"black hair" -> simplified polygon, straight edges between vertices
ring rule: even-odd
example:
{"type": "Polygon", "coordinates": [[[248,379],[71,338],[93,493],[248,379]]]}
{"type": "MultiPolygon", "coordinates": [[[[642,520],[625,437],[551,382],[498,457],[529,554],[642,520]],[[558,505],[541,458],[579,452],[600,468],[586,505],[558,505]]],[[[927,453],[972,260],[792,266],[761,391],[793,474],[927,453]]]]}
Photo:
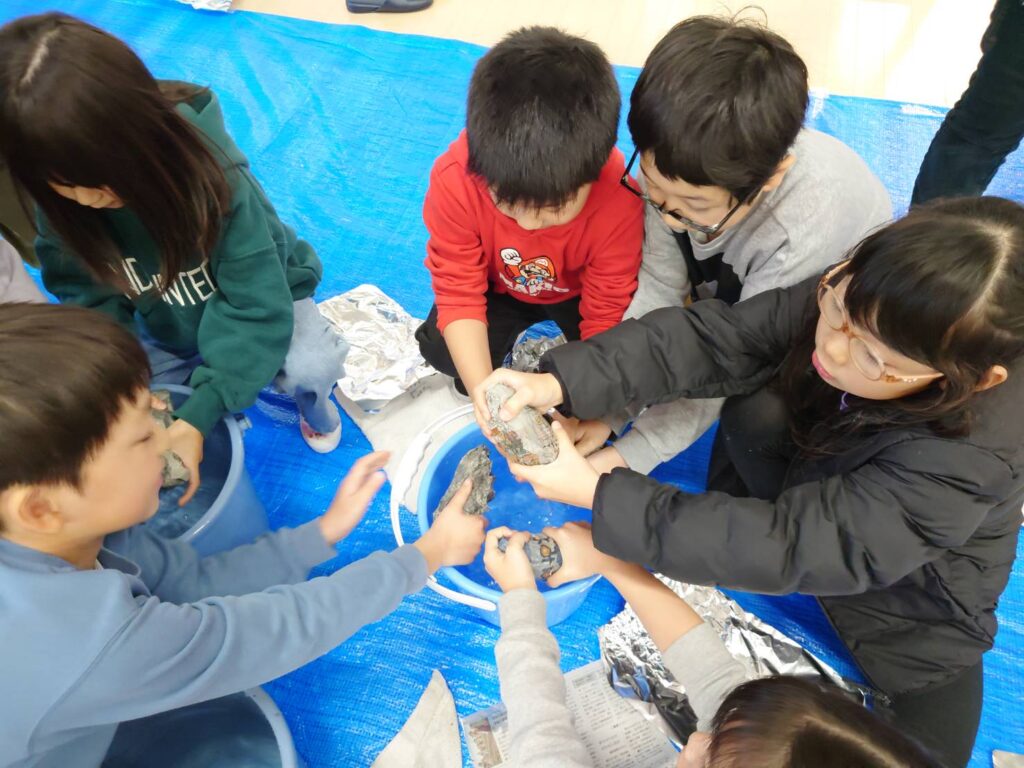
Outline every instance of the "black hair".
{"type": "Polygon", "coordinates": [[[473,71],[467,102],[467,128],[470,172],[484,179],[499,203],[537,208],[558,207],[572,199],[581,187],[597,180],[615,143],[621,103],[618,87],[610,64],[600,48],[593,43],[549,27],[528,27],[509,34],[482,57],[473,71]]]}
{"type": "Polygon", "coordinates": [[[850,278],[844,301],[851,322],[867,330],[892,349],[943,374],[922,390],[894,400],[874,400],[847,396],[845,409],[838,408],[839,392],[818,377],[809,363],[819,313],[816,304],[809,308],[807,326],[783,366],[780,386],[788,404],[795,443],[809,454],[833,454],[858,435],[901,425],[922,425],[941,435],[958,436],[969,433],[971,401],[987,372],[995,365],[1007,366],[1024,356],[1024,206],[996,197],[945,199],[913,208],[907,216],[874,232],[855,247],[844,271],[850,278]]]}
{"type": "Polygon", "coordinates": [[[632,92],[628,124],[636,147],[643,153],[651,152],[659,174],[700,186],[724,187],[738,201],[748,202],[776,170],[794,142],[802,126],[808,102],[807,66],[785,39],[753,21],[697,15],[676,25],[652,50],[632,92]]]}
{"type": "Polygon", "coordinates": [[[749,681],[735,688],[724,700],[714,717],[707,761],[708,768],[810,768],[939,768],[941,764],[921,747],[882,719],[839,691],[791,676],[780,676],[749,681]]]}
{"type": "Polygon", "coordinates": [[[67,485],[80,488],[82,469],[88,459],[103,445],[126,403],[133,403],[142,389],[148,387],[150,374],[147,357],[136,338],[103,313],[69,305],[10,303],[0,305],[0,435],[0,492],[17,485],[67,485]]]}
{"type": "Polygon", "coordinates": [[[0,27],[0,152],[20,190],[35,202],[64,246],[85,263],[96,280],[124,288],[128,286],[118,247],[112,239],[105,214],[64,198],[52,189],[51,183],[94,188],[109,187],[139,219],[159,249],[161,264],[160,293],[170,287],[179,272],[209,255],[219,238],[222,221],[230,206],[230,191],[223,172],[201,135],[174,107],[198,97],[205,90],[183,83],[158,83],[136,54],[121,40],[85,22],[62,13],[47,13],[18,19],[0,27]]]}

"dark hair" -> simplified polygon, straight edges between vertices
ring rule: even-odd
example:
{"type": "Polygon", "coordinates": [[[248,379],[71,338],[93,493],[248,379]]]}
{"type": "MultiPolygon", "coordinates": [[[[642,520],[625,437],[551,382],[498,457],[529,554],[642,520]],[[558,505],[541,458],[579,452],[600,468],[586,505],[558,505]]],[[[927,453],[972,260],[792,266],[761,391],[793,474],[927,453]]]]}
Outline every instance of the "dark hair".
{"type": "Polygon", "coordinates": [[[83,464],[104,444],[126,401],[130,403],[149,382],[148,360],[139,342],[110,318],[97,311],[67,305],[12,303],[0,305],[0,436],[0,493],[12,486],[42,484],[80,486],[83,464]]]}
{"type": "Polygon", "coordinates": [[[529,27],[510,33],[479,60],[472,75],[467,106],[468,170],[484,179],[499,202],[534,207],[560,206],[570,200],[583,185],[597,180],[615,143],[621,103],[618,87],[610,64],[600,48],[593,43],[549,27],[529,27]]]}
{"type": "Polygon", "coordinates": [[[847,397],[845,411],[838,408],[840,393],[817,377],[809,363],[818,316],[817,304],[810,307],[806,330],[783,365],[780,384],[789,408],[794,440],[808,454],[838,453],[850,437],[897,426],[925,426],[940,435],[957,436],[969,433],[970,404],[983,377],[994,365],[1009,365],[1024,355],[1024,206],[998,197],[983,197],[944,200],[913,208],[907,216],[871,234],[855,247],[845,271],[850,277],[844,302],[852,322],[866,329],[891,348],[944,374],[923,390],[898,399],[884,401],[847,397]]]}
{"type": "Polygon", "coordinates": [[[179,272],[210,252],[218,241],[222,220],[230,205],[230,191],[222,170],[201,136],[174,107],[199,95],[203,90],[186,84],[158,84],[137,55],[119,39],[76,18],[60,13],[49,13],[17,19],[0,28],[0,151],[20,189],[34,200],[64,245],[85,263],[98,281],[126,288],[119,251],[108,230],[105,214],[59,196],[49,183],[97,188],[108,185],[137,217],[153,239],[161,255],[160,293],[170,286],[179,272]]]}
{"type": "Polygon", "coordinates": [[[636,147],[642,152],[652,152],[659,174],[700,186],[710,185],[724,188],[739,201],[748,201],[776,170],[797,137],[803,123],[808,102],[807,67],[787,41],[753,21],[697,15],[678,24],[652,49],[632,92],[628,124],[636,147]]]}
{"type": "Polygon", "coordinates": [[[939,768],[940,764],[919,746],[876,715],[835,689],[828,690],[790,675],[750,681],[734,689],[726,698],[715,715],[708,752],[709,768],[803,768],[939,768]]]}

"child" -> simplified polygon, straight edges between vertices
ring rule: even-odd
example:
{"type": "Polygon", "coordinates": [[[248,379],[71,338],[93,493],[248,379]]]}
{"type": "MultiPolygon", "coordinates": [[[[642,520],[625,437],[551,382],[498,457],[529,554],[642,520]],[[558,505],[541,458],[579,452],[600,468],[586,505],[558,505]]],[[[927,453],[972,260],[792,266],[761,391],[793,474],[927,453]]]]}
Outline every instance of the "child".
{"type": "Polygon", "coordinates": [[[324,516],[295,529],[281,529],[235,550],[200,559],[188,543],[159,538],[138,525],[156,512],[167,436],[151,417],[147,356],[132,336],[103,314],[65,305],[0,304],[0,517],[0,641],[3,645],[5,702],[0,723],[0,751],[5,765],[99,766],[120,723],[237,692],[276,678],[326,653],[364,625],[379,620],[424,585],[427,574],[444,564],[468,564],[481,548],[486,520],[462,514],[468,483],[416,544],[388,553],[379,552],[319,579],[304,581],[311,567],[335,556],[333,545],[353,531],[384,479],[380,471],[388,454],[374,453],[356,462],[324,516]]]}
{"type": "Polygon", "coordinates": [[[595,44],[550,28],[534,27],[513,32],[483,56],[475,68],[469,90],[466,130],[434,164],[424,207],[424,219],[430,235],[426,264],[431,273],[436,302],[417,334],[424,359],[436,369],[455,378],[455,387],[463,396],[501,364],[521,331],[544,319],[554,320],[569,339],[587,338],[618,323],[636,287],[642,237],[642,203],[618,184],[625,170],[622,155],[614,146],[620,109],[619,91],[609,62],[595,44]]]}
{"type": "MultiPolygon", "coordinates": [[[[791,286],[835,262],[867,233],[893,217],[888,192],[856,153],[833,137],[802,127],[808,102],[807,67],[787,41],[753,22],[711,17],[693,17],[675,26],[651,52],[632,93],[628,123],[637,149],[627,170],[635,169],[639,185],[630,184],[631,191],[645,200],[645,237],[638,289],[625,317],[640,317],[655,309],[711,297],[734,303],[773,288],[791,286]]],[[[624,465],[645,473],[684,450],[716,420],[722,401],[679,401],[657,406],[635,420],[633,429],[592,459],[601,471],[624,465]]],[[[599,449],[610,429],[596,432],[584,450],[599,449]]],[[[628,418],[608,418],[619,428],[628,418]]]]}
{"type": "Polygon", "coordinates": [[[773,593],[803,592],[818,595],[833,624],[871,683],[891,697],[898,724],[955,765],[967,764],[982,706],[982,654],[992,646],[996,630],[995,608],[1014,561],[1024,489],[1024,417],[1019,406],[1024,392],[1024,207],[998,198],[952,200],[924,207],[869,236],[839,265],[792,288],[770,291],[732,307],[721,301],[699,302],[688,308],[669,308],[623,324],[597,339],[552,350],[540,361],[545,374],[527,376],[504,370],[493,376],[520,390],[505,409],[513,413],[524,403],[544,408],[558,404],[582,418],[626,404],[686,397],[728,397],[721,423],[726,449],[746,492],[690,494],[624,469],[600,477],[569,443],[560,428],[560,458],[546,467],[514,469],[542,496],[593,508],[594,540],[600,550],[684,581],[773,593]]]}
{"type": "Polygon", "coordinates": [[[297,400],[304,440],[317,452],[331,451],[340,442],[340,417],[329,395],[342,370],[345,348],[311,300],[323,269],[313,249],[282,223],[225,128],[219,102],[210,91],[183,83],[157,82],[136,55],[121,41],[77,19],[56,12],[14,20],[0,29],[2,116],[0,120],[0,150],[13,176],[38,205],[40,235],[36,247],[46,287],[63,302],[102,310],[147,339],[156,383],[189,383],[195,391],[179,409],[169,435],[173,447],[193,472],[184,504],[198,486],[203,437],[225,413],[244,410],[280,372],[279,385],[297,400]]]}
{"type": "MultiPolygon", "coordinates": [[[[677,763],[678,768],[746,768],[753,765],[774,768],[818,768],[854,766],[872,768],[938,768],[938,764],[877,717],[844,695],[789,676],[746,682],[746,669],[730,655],[721,639],[681,598],[641,567],[612,558],[595,550],[588,525],[570,522],[563,527],[545,529],[559,544],[565,564],[548,582],[552,587],[597,573],[607,578],[629,603],[660,650],[667,670],[681,683],[698,718],[697,731],[690,735],[677,763]]],[[[503,701],[508,709],[511,754],[517,764],[582,768],[593,765],[566,709],[557,642],[545,625],[545,601],[539,593],[523,546],[529,535],[500,527],[487,532],[485,567],[504,592],[499,605],[502,633],[495,650],[503,701]],[[508,536],[511,542],[504,553],[496,547],[499,536],[508,536]]]]}

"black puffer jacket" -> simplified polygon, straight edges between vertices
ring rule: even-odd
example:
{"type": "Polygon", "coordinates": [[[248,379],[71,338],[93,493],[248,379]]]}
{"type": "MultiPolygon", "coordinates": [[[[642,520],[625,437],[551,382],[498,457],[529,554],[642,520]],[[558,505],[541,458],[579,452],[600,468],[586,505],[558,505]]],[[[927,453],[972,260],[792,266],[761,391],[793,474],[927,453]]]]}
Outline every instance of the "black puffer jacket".
{"type": "MultiPolygon", "coordinates": [[[[993,642],[996,629],[995,609],[1014,559],[1024,497],[1024,366],[1014,365],[1007,383],[975,396],[971,434],[963,438],[942,438],[924,429],[901,428],[868,437],[848,451],[825,460],[795,460],[782,493],[772,502],[713,493],[693,495],[622,468],[600,479],[594,503],[594,540],[600,550],[685,581],[769,593],[801,592],[819,596],[827,614],[869,679],[886,693],[897,694],[930,686],[976,663],[993,642]]],[[[622,324],[585,342],[572,343],[548,352],[541,367],[560,378],[566,398],[562,410],[581,418],[596,418],[632,403],[749,394],[768,384],[805,324],[816,281],[810,280],[791,288],[768,292],[731,307],[719,301],[702,301],[686,309],[670,307],[622,324]]]]}

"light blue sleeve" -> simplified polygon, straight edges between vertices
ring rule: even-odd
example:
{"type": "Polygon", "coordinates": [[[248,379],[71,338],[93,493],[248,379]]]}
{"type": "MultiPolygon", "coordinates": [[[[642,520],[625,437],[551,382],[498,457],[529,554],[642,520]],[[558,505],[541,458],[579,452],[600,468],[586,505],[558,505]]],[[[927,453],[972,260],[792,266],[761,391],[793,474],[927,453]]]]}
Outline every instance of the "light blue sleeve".
{"type": "MultiPolygon", "coordinates": [[[[284,675],[326,653],[366,625],[381,619],[397,607],[404,596],[421,589],[427,577],[425,560],[416,548],[407,546],[390,553],[377,552],[330,575],[299,584],[272,587],[261,592],[234,597],[215,597],[181,605],[147,596],[134,596],[114,581],[109,602],[103,608],[107,622],[122,612],[125,618],[85,673],[76,681],[69,681],[64,695],[43,718],[64,731],[120,722],[150,715],[248,689],[284,675]]],[[[124,579],[124,574],[113,571],[97,574],[99,578],[124,579]]]]}
{"type": "Polygon", "coordinates": [[[253,542],[219,554],[201,558],[188,543],[163,538],[140,526],[109,536],[105,543],[106,547],[138,564],[141,570],[140,577],[154,596],[169,602],[190,602],[213,596],[242,595],[282,584],[292,584],[304,581],[313,567],[335,556],[336,551],[326,543],[320,531],[318,520],[293,529],[285,528],[262,536],[253,542]]]}

